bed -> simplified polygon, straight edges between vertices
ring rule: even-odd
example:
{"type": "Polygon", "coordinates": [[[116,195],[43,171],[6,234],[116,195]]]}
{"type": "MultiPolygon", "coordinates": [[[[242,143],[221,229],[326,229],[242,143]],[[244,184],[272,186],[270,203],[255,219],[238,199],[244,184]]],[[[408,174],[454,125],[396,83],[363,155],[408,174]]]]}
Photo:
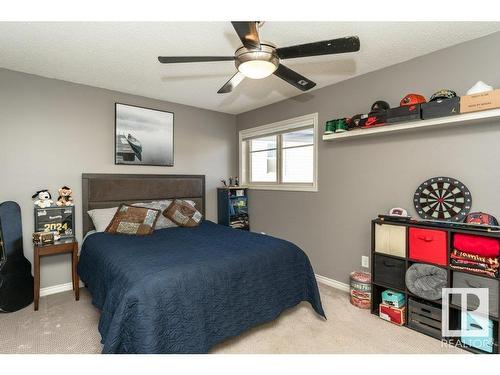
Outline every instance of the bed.
{"type": "MultiPolygon", "coordinates": [[[[205,220],[196,228],[171,228],[158,230],[149,236],[131,236],[96,233],[87,236],[83,243],[78,268],[79,275],[90,291],[93,303],[101,312],[99,327],[104,353],[207,353],[213,346],[250,328],[277,318],[284,310],[304,301],[308,301],[318,315],[325,317],[312,267],[306,254],[290,242],[264,235],[233,229],[205,220]]],[[[83,213],[84,235],[94,228],[87,213],[89,209],[114,207],[123,202],[133,203],[164,199],[182,198],[193,200],[200,211],[205,214],[205,176],[84,174],[82,178],[83,186],[83,213]]]]}

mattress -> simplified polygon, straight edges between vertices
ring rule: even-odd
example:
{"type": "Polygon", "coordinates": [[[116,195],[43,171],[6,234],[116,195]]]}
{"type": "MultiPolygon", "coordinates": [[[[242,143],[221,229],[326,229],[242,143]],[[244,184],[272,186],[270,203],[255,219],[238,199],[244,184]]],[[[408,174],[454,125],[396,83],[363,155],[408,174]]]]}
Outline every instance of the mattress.
{"type": "Polygon", "coordinates": [[[170,228],[158,230],[149,236],[132,236],[95,233],[87,237],[83,244],[78,267],[79,276],[87,286],[92,296],[92,302],[101,312],[99,327],[103,345],[103,353],[207,353],[211,347],[252,327],[275,319],[283,311],[303,301],[308,301],[318,315],[325,317],[313,270],[306,254],[292,243],[265,235],[232,229],[205,220],[200,226],[193,228],[170,228]]]}

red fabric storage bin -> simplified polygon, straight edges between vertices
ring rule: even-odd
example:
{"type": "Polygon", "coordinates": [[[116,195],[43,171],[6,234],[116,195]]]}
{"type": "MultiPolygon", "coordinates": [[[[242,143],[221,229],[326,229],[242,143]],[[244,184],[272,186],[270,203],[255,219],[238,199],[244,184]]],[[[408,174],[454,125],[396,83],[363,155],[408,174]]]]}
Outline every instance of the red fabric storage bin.
{"type": "Polygon", "coordinates": [[[494,258],[499,256],[500,252],[500,243],[497,238],[486,237],[466,234],[462,234],[456,233],[453,238],[453,245],[455,249],[463,251],[468,253],[480,255],[484,257],[490,257],[494,258]]]}
{"type": "Polygon", "coordinates": [[[409,257],[414,260],[418,260],[439,265],[447,265],[448,262],[447,255],[446,231],[436,230],[424,229],[409,227],[409,257]]]}

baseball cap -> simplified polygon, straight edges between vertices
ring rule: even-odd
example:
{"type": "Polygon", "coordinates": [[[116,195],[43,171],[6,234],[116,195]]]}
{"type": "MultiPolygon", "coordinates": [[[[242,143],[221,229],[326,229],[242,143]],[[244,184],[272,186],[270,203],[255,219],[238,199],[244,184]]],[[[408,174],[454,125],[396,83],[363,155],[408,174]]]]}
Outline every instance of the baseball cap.
{"type": "Polygon", "coordinates": [[[386,101],[380,100],[372,104],[370,113],[377,113],[381,112],[386,111],[391,108],[390,107],[390,106],[386,101]]]}
{"type": "Polygon", "coordinates": [[[481,212],[472,212],[474,213],[469,213],[466,217],[464,221],[466,223],[472,224],[485,225],[498,226],[498,222],[496,218],[493,216],[489,214],[481,212]]]}
{"type": "Polygon", "coordinates": [[[352,117],[347,121],[347,125],[348,129],[352,129],[360,127],[359,126],[359,124],[362,118],[366,118],[368,116],[364,114],[357,114],[352,117]]]}
{"type": "Polygon", "coordinates": [[[411,93],[413,94],[408,94],[401,100],[400,105],[401,106],[409,106],[418,104],[423,103],[427,102],[426,101],[425,97],[419,94],[415,94],[411,93]]]}
{"type": "Polygon", "coordinates": [[[433,94],[430,98],[429,102],[445,99],[449,99],[457,97],[457,95],[455,91],[447,89],[441,89],[433,94]]]}
{"type": "Polygon", "coordinates": [[[407,217],[409,216],[407,210],[397,207],[389,210],[389,216],[407,217]]]}

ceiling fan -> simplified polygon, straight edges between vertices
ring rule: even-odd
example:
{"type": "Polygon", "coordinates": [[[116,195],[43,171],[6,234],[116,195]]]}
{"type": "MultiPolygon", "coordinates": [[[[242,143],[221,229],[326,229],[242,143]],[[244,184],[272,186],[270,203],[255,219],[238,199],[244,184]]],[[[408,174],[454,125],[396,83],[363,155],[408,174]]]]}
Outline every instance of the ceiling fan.
{"type": "Polygon", "coordinates": [[[317,84],[282,64],[281,60],[285,59],[352,52],[360,51],[360,42],[358,37],[354,36],[280,48],[276,48],[272,43],[260,41],[258,30],[262,23],[255,21],[234,21],[232,24],[243,45],[236,50],[234,56],[162,56],[158,57],[159,62],[167,64],[178,63],[224,61],[234,61],[237,71],[219,90],[219,94],[231,92],[245,77],[253,79],[261,79],[273,74],[299,89],[306,92],[317,84]]]}

